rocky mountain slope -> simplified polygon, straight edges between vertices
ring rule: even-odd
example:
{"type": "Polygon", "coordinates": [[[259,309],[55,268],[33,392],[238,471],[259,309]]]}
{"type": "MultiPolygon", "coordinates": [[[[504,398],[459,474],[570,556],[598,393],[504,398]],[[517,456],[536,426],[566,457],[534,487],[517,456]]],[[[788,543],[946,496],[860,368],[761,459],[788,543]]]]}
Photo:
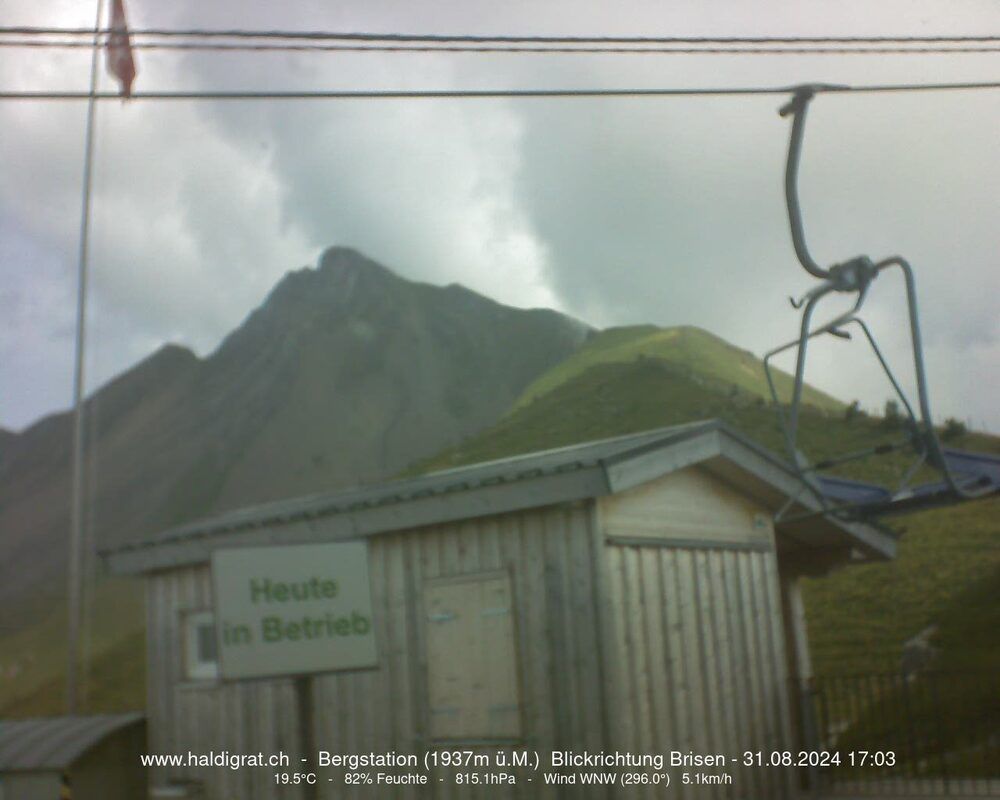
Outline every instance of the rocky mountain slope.
{"type": "MultiPolygon", "coordinates": [[[[574,352],[591,333],[584,324],[550,310],[524,310],[504,306],[460,286],[439,287],[408,281],[351,249],[333,247],[316,266],[287,274],[261,305],[204,360],[182,347],[167,345],[99,390],[87,403],[88,524],[103,547],[214,512],[253,503],[373,481],[386,477],[496,421],[534,378],[574,352]]],[[[72,414],[64,413],[44,419],[23,432],[0,439],[0,633],[10,633],[35,620],[62,597],[69,512],[72,414]]]]}

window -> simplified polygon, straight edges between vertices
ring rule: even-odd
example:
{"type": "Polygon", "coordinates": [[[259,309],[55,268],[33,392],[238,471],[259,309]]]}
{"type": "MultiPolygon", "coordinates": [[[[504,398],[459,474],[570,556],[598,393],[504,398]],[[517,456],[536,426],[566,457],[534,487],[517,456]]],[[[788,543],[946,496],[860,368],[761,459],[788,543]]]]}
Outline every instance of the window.
{"type": "Polygon", "coordinates": [[[427,581],[424,591],[428,680],[430,738],[434,740],[512,740],[521,737],[521,713],[515,640],[514,612],[510,578],[508,574],[496,572],[427,581]]]}
{"type": "Polygon", "coordinates": [[[182,629],[183,633],[184,669],[185,678],[192,681],[213,680],[218,679],[218,657],[215,631],[214,614],[210,611],[187,612],[183,617],[182,629]]]}

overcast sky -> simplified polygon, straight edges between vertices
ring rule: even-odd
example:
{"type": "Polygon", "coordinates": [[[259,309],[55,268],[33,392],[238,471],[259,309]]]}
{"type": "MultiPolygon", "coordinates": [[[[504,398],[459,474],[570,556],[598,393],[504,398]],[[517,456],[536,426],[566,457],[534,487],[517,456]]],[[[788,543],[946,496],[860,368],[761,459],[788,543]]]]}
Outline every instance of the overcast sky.
{"type": "MultiPolygon", "coordinates": [[[[104,103],[97,111],[87,385],[96,386],[169,340],[206,354],[258,304],[284,272],[313,263],[328,245],[352,245],[407,277],[437,283],[457,282],[513,305],[554,307],[597,326],[643,323],[700,325],[758,354],[795,336],[797,317],[786,298],[812,287],[791,249],[781,190],[789,121],[777,117],[780,97],[686,99],[104,103]]],[[[997,196],[1000,185],[1000,90],[968,92],[822,96],[812,106],[801,171],[804,210],[811,248],[824,264],[865,253],[877,258],[900,252],[914,264],[917,278],[934,411],[1000,432],[1000,337],[997,196]]],[[[431,88],[780,86],[816,81],[852,84],[1000,80],[1000,55],[795,56],[344,54],[206,54],[141,51],[135,90],[225,88],[431,88]]],[[[218,2],[125,0],[132,27],[321,29],[384,32],[573,35],[887,35],[1000,34],[1000,5],[994,2],[591,2],[218,2]]],[[[85,104],[0,102],[0,426],[17,429],[70,404],[85,104]]],[[[808,380],[842,398],[881,408],[890,390],[861,344],[829,341],[812,351],[808,380]]],[[[7,89],[86,89],[90,57],[86,51],[0,50],[0,85],[7,89]]],[[[865,310],[889,356],[908,377],[910,357],[902,281],[884,276],[875,286],[865,310]]],[[[92,26],[95,4],[71,0],[4,0],[3,25],[92,26]]]]}

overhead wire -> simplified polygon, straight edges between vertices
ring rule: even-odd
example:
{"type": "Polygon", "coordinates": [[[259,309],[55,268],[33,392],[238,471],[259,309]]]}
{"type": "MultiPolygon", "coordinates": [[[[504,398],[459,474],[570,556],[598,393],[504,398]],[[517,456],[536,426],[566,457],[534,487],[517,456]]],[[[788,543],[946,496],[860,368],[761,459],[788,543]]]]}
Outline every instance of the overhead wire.
{"type": "MultiPolygon", "coordinates": [[[[133,48],[150,50],[265,51],[427,52],[549,54],[567,53],[600,54],[768,55],[848,55],[1000,53],[1000,35],[898,36],[625,37],[468,35],[231,29],[227,30],[150,28],[129,30],[133,48]]],[[[684,87],[680,88],[554,88],[446,90],[226,90],[137,92],[132,97],[137,100],[369,99],[423,99],[641,97],[785,94],[794,87],[684,87]]],[[[67,48],[94,48],[94,28],[0,27],[0,47],[67,48]],[[56,36],[81,38],[37,38],[56,36]]],[[[1000,82],[951,83],[821,87],[820,91],[861,93],[990,89],[1000,88],[1000,82]]],[[[0,91],[0,100],[82,100],[91,97],[90,93],[71,91],[0,91]]],[[[118,93],[94,93],[97,100],[119,99],[118,93]]],[[[113,31],[109,29],[97,30],[99,44],[113,31]]]]}
{"type": "MultiPolygon", "coordinates": [[[[132,37],[156,36],[160,37],[286,39],[331,40],[381,42],[468,43],[473,44],[496,43],[519,44],[670,44],[888,44],[988,43],[1000,43],[1000,34],[913,36],[772,36],[748,37],[744,36],[722,37],[688,36],[573,36],[433,34],[278,30],[220,29],[183,29],[147,28],[128,30],[132,37]]],[[[76,28],[13,26],[0,26],[0,34],[94,36],[93,28],[76,28]]],[[[100,35],[109,35],[113,30],[106,28],[95,31],[100,35]]]]}
{"type": "MultiPolygon", "coordinates": [[[[130,99],[135,101],[204,100],[294,100],[327,99],[355,100],[436,99],[567,98],[612,98],[783,95],[795,91],[795,86],[753,86],[747,87],[622,88],[576,88],[413,90],[227,90],[175,91],[171,90],[134,92],[130,99]]],[[[970,82],[863,85],[818,85],[813,87],[817,93],[852,93],[861,94],[905,92],[992,90],[1000,89],[1000,81],[992,82],[970,82]]],[[[87,100],[92,96],[97,100],[122,100],[118,92],[52,91],[0,91],[0,100],[69,101],[87,100]]]]}
{"type": "MultiPolygon", "coordinates": [[[[722,46],[683,46],[675,44],[654,47],[641,45],[623,46],[585,45],[573,46],[539,45],[531,46],[512,45],[413,44],[370,44],[269,42],[133,41],[132,48],[137,50],[229,52],[258,52],[447,53],[480,54],[523,54],[672,55],[879,55],[929,54],[942,55],[1000,53],[1000,43],[989,45],[916,46],[904,45],[890,47],[879,45],[857,46],[760,46],[756,45],[722,46]]],[[[91,48],[93,43],[81,40],[16,39],[0,39],[0,48],[62,49],[91,48]]]]}

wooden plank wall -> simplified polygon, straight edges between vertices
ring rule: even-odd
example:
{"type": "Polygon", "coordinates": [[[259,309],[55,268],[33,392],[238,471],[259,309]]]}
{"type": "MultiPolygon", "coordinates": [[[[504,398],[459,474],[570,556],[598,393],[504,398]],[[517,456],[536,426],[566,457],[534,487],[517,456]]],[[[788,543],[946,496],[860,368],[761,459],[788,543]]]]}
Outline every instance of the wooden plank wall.
{"type": "MultiPolygon", "coordinates": [[[[655,544],[639,546],[608,544],[607,565],[616,641],[612,706],[620,710],[614,717],[613,738],[620,749],[643,753],[678,751],[711,754],[741,755],[746,749],[768,751],[790,747],[786,667],[775,553],[757,550],[670,548],[655,544]]],[[[725,770],[734,776],[731,786],[671,786],[679,798],[782,797],[790,793],[788,770],[738,767],[725,770]]],[[[663,789],[634,787],[627,797],[659,797],[663,789]]],[[[683,770],[674,769],[675,781],[683,770]]],[[[716,769],[694,770],[713,774],[716,769]]]]}
{"type": "MultiPolygon", "coordinates": [[[[689,752],[740,757],[744,751],[770,751],[791,748],[788,675],[774,531],[769,511],[745,491],[697,467],[677,471],[597,501],[598,526],[607,542],[604,566],[611,620],[605,627],[617,637],[606,671],[614,677],[609,685],[612,706],[629,710],[616,715],[611,735],[622,747],[637,752],[689,752]]],[[[733,785],[672,786],[680,797],[780,797],[790,792],[791,771],[771,767],[744,768],[737,764],[731,770],[733,785]]],[[[716,770],[687,769],[712,775],[716,770]]],[[[639,788],[628,796],[644,796],[639,788]]],[[[672,772],[679,779],[683,768],[672,772]]],[[[657,796],[652,787],[646,796],[657,796]]]]}
{"type": "MultiPolygon", "coordinates": [[[[374,613],[381,667],[314,677],[316,747],[343,754],[391,751],[421,755],[427,747],[427,670],[421,590],[428,579],[507,569],[512,579],[525,740],[516,747],[547,752],[553,749],[599,750],[619,744],[605,741],[602,662],[597,620],[599,612],[595,555],[604,547],[595,530],[593,504],[580,503],[460,522],[375,537],[369,540],[374,613]]],[[[294,692],[290,681],[260,681],[206,689],[182,686],[179,621],[182,611],[212,607],[208,566],[156,573],[148,582],[149,646],[149,711],[152,752],[275,751],[297,752],[294,692]]],[[[555,787],[544,788],[539,774],[513,788],[454,786],[431,775],[431,789],[404,788],[379,790],[378,797],[490,798],[537,798],[558,796],[555,787]]],[[[209,798],[301,798],[293,789],[280,790],[261,778],[266,771],[173,771],[171,777],[210,777],[209,798]]],[[[372,787],[353,787],[323,780],[318,788],[320,798],[372,797],[372,787]]],[[[572,787],[576,797],[589,797],[583,787],[572,787]]],[[[336,775],[326,767],[323,778],[336,775]]]]}
{"type": "MultiPolygon", "coordinates": [[[[184,681],[181,622],[184,612],[212,608],[211,573],[207,565],[157,573],[147,581],[147,629],[158,633],[148,639],[147,703],[149,748],[151,753],[204,754],[226,750],[237,754],[285,752],[295,754],[298,744],[293,683],[289,680],[245,682],[238,684],[191,683],[184,681]]],[[[150,786],[170,780],[205,780],[209,798],[232,798],[297,800],[303,796],[298,787],[278,787],[265,777],[271,770],[240,769],[157,768],[150,771],[150,786]]]]}

